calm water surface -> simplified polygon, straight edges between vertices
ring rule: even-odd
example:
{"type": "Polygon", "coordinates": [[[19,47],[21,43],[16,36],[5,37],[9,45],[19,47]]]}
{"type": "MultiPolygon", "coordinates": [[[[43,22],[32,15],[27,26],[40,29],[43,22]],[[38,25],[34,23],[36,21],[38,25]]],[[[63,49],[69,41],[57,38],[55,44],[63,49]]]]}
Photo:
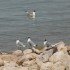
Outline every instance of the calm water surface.
{"type": "Polygon", "coordinates": [[[27,38],[29,36],[31,37],[34,42],[40,45],[42,45],[45,38],[47,38],[48,42],[53,43],[54,43],[58,42],[62,40],[63,41],[67,44],[70,44],[70,0],[0,0],[0,50],[4,51],[8,51],[17,49],[15,42],[18,39],[24,43],[26,44],[27,38]],[[36,11],[36,18],[34,19],[30,19],[26,16],[25,12],[26,10],[31,11],[35,9],[36,11]]]}

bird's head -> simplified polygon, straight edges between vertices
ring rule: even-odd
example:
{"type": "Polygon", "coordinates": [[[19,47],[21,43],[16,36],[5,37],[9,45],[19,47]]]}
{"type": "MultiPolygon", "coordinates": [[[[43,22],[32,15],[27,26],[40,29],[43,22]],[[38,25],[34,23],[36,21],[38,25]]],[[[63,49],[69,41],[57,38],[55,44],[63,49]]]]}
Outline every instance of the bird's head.
{"type": "Polygon", "coordinates": [[[32,11],[35,12],[36,12],[36,10],[32,11]]]}
{"type": "Polygon", "coordinates": [[[30,38],[29,36],[28,39],[30,38]]]}
{"type": "Polygon", "coordinates": [[[47,41],[47,39],[43,40],[46,41],[47,41]]]}
{"type": "Polygon", "coordinates": [[[28,14],[30,12],[26,11],[24,11],[28,14]]]}

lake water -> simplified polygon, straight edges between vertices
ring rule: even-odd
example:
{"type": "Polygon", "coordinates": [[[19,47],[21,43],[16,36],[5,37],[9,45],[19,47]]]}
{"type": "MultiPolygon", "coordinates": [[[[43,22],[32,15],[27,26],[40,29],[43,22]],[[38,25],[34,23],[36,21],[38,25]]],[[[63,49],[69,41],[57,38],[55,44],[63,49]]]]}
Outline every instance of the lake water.
{"type": "Polygon", "coordinates": [[[70,0],[0,0],[0,50],[4,51],[8,51],[17,49],[17,48],[15,43],[18,38],[21,42],[22,42],[26,44],[27,40],[27,36],[28,37],[30,36],[32,40],[36,43],[40,45],[42,45],[45,38],[51,43],[55,43],[61,41],[61,40],[65,42],[65,44],[70,45],[70,0]],[[31,19],[27,17],[25,12],[26,10],[29,11],[36,10],[36,17],[35,19],[31,19]]]}

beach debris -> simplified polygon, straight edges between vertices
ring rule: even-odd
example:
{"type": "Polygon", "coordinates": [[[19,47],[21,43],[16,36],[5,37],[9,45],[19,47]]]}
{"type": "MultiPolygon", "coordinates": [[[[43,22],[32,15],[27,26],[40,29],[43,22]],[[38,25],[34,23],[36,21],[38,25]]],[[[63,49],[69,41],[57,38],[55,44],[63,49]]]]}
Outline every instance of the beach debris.
{"type": "Polygon", "coordinates": [[[30,37],[28,37],[27,44],[28,42],[29,46],[34,47],[37,45],[32,41],[30,37]]]}
{"type": "Polygon", "coordinates": [[[21,42],[18,40],[16,40],[16,45],[20,51],[21,47],[23,47],[23,48],[27,46],[25,45],[21,42]]]}

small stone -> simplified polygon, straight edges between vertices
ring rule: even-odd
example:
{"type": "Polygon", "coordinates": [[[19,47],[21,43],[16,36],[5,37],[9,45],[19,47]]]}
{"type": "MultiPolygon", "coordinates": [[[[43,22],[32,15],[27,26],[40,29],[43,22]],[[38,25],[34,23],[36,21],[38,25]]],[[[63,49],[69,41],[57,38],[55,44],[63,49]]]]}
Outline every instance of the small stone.
{"type": "Polygon", "coordinates": [[[56,45],[57,47],[58,52],[59,51],[64,51],[62,52],[67,53],[67,48],[65,47],[65,43],[61,41],[56,45]]]}
{"type": "Polygon", "coordinates": [[[21,50],[17,50],[13,52],[14,55],[19,56],[23,55],[22,51],[21,50]]]}
{"type": "Polygon", "coordinates": [[[0,61],[0,66],[4,66],[4,62],[1,58],[0,61]]]}
{"type": "Polygon", "coordinates": [[[36,60],[37,65],[39,66],[40,70],[52,70],[53,63],[52,62],[48,62],[44,63],[38,58],[36,60]]]}
{"type": "Polygon", "coordinates": [[[33,60],[36,59],[37,55],[38,54],[32,53],[24,55],[17,61],[17,64],[22,65],[23,63],[24,62],[29,60],[33,60]]]}
{"type": "Polygon", "coordinates": [[[52,70],[53,63],[49,62],[45,62],[47,63],[42,63],[40,69],[41,70],[52,70]]]}
{"type": "Polygon", "coordinates": [[[32,53],[32,50],[31,49],[27,49],[23,51],[24,56],[26,54],[32,53]]]}
{"type": "Polygon", "coordinates": [[[49,61],[55,63],[60,61],[62,64],[66,66],[68,61],[68,55],[66,53],[65,55],[63,51],[59,51],[61,52],[57,52],[52,55],[49,59],[49,61]]]}
{"type": "Polygon", "coordinates": [[[29,69],[27,70],[40,70],[39,66],[35,63],[36,64],[32,64],[30,67],[29,65],[29,69]]]}
{"type": "Polygon", "coordinates": [[[51,49],[47,51],[42,51],[44,52],[40,54],[39,57],[41,60],[41,61],[46,62],[48,61],[53,52],[53,49],[51,49]]]}
{"type": "Polygon", "coordinates": [[[54,65],[53,63],[52,70],[65,70],[65,66],[61,63],[63,62],[56,62],[54,65]]]}
{"type": "Polygon", "coordinates": [[[30,66],[34,64],[35,64],[35,60],[32,60],[28,61],[23,62],[23,64],[21,65],[26,66],[30,66]]]}
{"type": "Polygon", "coordinates": [[[68,57],[68,62],[66,68],[66,70],[70,70],[70,54],[68,57]]]}

